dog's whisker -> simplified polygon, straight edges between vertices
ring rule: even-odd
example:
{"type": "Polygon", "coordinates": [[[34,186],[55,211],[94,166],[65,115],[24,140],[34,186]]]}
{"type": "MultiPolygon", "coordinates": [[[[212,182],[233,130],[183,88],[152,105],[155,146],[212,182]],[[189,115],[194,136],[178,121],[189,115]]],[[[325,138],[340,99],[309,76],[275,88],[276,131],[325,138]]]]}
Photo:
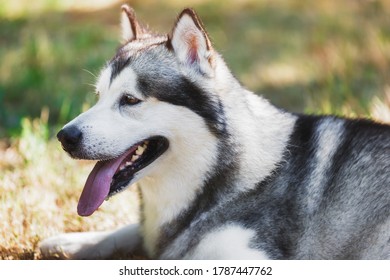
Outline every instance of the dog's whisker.
{"type": "Polygon", "coordinates": [[[82,69],[82,70],[91,75],[95,78],[96,78],[97,80],[98,76],[89,70],[87,69],[82,69]]]}

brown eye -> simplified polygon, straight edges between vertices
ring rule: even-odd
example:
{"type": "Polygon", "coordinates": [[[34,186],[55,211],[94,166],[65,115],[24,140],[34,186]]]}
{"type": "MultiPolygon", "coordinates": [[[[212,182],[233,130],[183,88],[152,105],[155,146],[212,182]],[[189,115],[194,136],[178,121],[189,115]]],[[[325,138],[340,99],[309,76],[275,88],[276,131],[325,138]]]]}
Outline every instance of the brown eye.
{"type": "Polygon", "coordinates": [[[141,102],[142,101],[133,96],[128,94],[124,94],[126,95],[123,95],[120,101],[120,105],[135,105],[141,102]]]}

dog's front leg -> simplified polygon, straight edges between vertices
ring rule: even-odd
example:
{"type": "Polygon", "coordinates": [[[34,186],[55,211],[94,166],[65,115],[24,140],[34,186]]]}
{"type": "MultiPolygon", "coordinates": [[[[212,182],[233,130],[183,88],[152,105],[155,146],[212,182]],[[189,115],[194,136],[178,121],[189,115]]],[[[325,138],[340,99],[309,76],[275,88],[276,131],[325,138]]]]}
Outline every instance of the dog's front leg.
{"type": "Polygon", "coordinates": [[[131,255],[135,255],[141,257],[145,255],[142,249],[142,240],[139,231],[139,224],[131,224],[118,230],[109,232],[91,232],[71,233],[63,234],[49,238],[40,243],[39,245],[43,258],[49,258],[58,257],[64,259],[97,259],[120,258],[128,257],[131,255]]]}

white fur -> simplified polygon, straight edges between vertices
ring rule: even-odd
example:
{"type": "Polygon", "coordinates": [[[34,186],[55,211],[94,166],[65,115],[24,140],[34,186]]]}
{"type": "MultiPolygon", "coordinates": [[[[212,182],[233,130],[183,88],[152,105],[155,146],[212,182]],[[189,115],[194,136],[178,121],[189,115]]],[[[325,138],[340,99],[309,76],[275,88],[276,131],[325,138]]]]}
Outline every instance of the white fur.
{"type": "Polygon", "coordinates": [[[244,228],[238,225],[229,225],[219,228],[203,237],[198,246],[191,252],[185,255],[184,259],[212,259],[216,260],[231,259],[250,259],[265,260],[269,259],[266,253],[258,249],[250,248],[250,241],[254,238],[256,233],[252,230],[244,228]]]}
{"type": "MultiPolygon", "coordinates": [[[[199,131],[208,131],[200,117],[186,109],[178,110],[171,105],[161,104],[160,106],[172,107],[173,111],[177,113],[177,118],[173,118],[169,120],[173,126],[179,130],[181,134],[169,139],[171,147],[163,161],[159,162],[159,167],[150,172],[145,178],[140,181],[140,189],[143,195],[145,219],[143,230],[146,248],[150,255],[154,255],[155,246],[159,231],[159,227],[175,218],[178,214],[188,206],[195,197],[197,192],[206,178],[198,174],[204,174],[215,164],[216,146],[216,140],[211,133],[199,133],[199,131]]],[[[145,173],[149,170],[144,169],[145,173]]]]}
{"type": "MultiPolygon", "coordinates": [[[[283,113],[274,107],[265,100],[250,93],[244,91],[237,93],[246,95],[246,100],[249,111],[243,103],[236,104],[231,110],[227,110],[227,116],[231,119],[232,125],[235,129],[235,135],[237,143],[246,143],[242,147],[241,157],[238,161],[241,162],[240,174],[243,181],[240,187],[244,190],[248,190],[255,186],[256,182],[260,182],[273,171],[281,160],[291,133],[293,129],[296,118],[287,113],[283,113]]],[[[228,100],[233,103],[235,99],[240,97],[228,96],[233,100],[228,100]]]]}
{"type": "Polygon", "coordinates": [[[141,238],[139,234],[139,224],[132,224],[115,231],[99,232],[92,232],[70,233],[63,234],[46,239],[40,243],[40,249],[43,256],[46,257],[56,256],[65,259],[105,259],[115,254],[128,254],[139,250],[141,242],[141,238]]]}
{"type": "Polygon", "coordinates": [[[133,30],[132,30],[130,21],[126,13],[127,12],[122,11],[121,16],[122,37],[122,39],[124,42],[133,40],[136,36],[136,34],[134,34],[133,30]]]}
{"type": "Polygon", "coordinates": [[[155,114],[155,107],[153,102],[144,102],[136,106],[122,110],[116,109],[122,94],[129,93],[142,100],[141,94],[137,92],[135,85],[136,77],[134,71],[130,68],[125,68],[110,85],[110,75],[111,71],[106,69],[102,71],[101,77],[98,82],[96,87],[100,97],[98,102],[91,108],[76,118],[64,127],[76,125],[81,129],[83,136],[83,145],[88,148],[88,157],[103,159],[108,159],[116,157],[122,154],[133,145],[142,140],[159,133],[161,131],[166,131],[161,128],[159,115],[155,114]],[[150,124],[145,127],[145,123],[150,124]]]}
{"type": "Polygon", "coordinates": [[[316,134],[318,138],[317,150],[312,166],[314,169],[311,175],[311,179],[307,186],[307,208],[309,215],[314,214],[323,196],[323,187],[328,179],[324,171],[328,170],[331,164],[330,158],[331,159],[337,150],[337,146],[341,141],[340,136],[343,135],[344,125],[345,121],[341,119],[324,119],[317,128],[316,134]]]}

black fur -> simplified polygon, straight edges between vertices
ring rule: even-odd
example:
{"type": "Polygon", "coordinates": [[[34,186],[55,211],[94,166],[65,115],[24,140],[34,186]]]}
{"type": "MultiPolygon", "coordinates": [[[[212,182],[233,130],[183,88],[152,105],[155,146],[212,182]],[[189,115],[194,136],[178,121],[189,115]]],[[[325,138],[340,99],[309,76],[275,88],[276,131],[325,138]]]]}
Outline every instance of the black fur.
{"type": "Polygon", "coordinates": [[[154,75],[150,75],[146,73],[138,74],[138,88],[145,96],[152,96],[163,102],[167,102],[174,105],[185,107],[196,113],[204,119],[210,131],[218,136],[222,136],[226,131],[226,125],[224,117],[224,109],[221,102],[218,100],[212,100],[209,94],[183,76],[176,77],[172,77],[172,79],[164,80],[160,79],[154,75]]]}
{"type": "Polygon", "coordinates": [[[111,71],[110,84],[111,84],[116,77],[121,73],[121,71],[129,65],[131,61],[132,57],[127,55],[127,52],[126,52],[121,49],[120,49],[116,55],[109,63],[110,66],[111,64],[112,73],[111,71]]]}

